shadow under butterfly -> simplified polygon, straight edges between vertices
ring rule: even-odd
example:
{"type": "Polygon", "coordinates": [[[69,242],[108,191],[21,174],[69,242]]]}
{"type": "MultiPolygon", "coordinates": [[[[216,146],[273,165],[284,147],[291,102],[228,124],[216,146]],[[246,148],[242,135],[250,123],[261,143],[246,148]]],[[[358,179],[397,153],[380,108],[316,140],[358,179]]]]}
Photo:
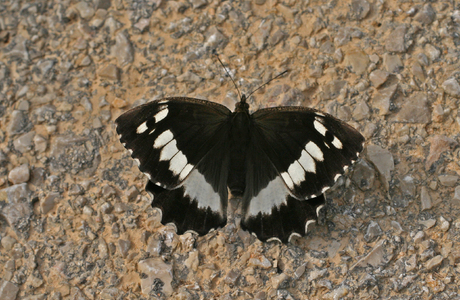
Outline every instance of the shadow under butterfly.
{"type": "Polygon", "coordinates": [[[288,243],[293,236],[301,236],[306,233],[308,225],[317,220],[319,211],[325,203],[324,194],[357,158],[363,149],[364,137],[356,130],[337,118],[314,109],[302,107],[278,107],[262,109],[250,114],[247,98],[243,95],[232,113],[227,107],[213,102],[191,98],[175,97],[150,102],[127,111],[116,119],[117,129],[122,144],[127,148],[149,180],[145,189],[153,194],[152,206],[162,209],[162,224],[174,223],[179,234],[192,230],[200,234],[205,234],[214,228],[223,227],[227,221],[228,191],[242,202],[243,215],[240,227],[255,234],[262,241],[277,239],[288,243]]]}

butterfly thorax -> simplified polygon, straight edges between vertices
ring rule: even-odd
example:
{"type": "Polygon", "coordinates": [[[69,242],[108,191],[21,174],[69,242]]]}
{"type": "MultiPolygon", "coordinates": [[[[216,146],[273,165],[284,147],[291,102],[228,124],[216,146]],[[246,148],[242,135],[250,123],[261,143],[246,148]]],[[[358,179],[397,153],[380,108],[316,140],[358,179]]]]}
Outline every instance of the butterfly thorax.
{"type": "Polygon", "coordinates": [[[233,196],[240,196],[243,194],[246,184],[246,179],[245,175],[247,171],[246,163],[247,151],[250,141],[251,119],[248,110],[248,103],[238,102],[235,111],[232,115],[231,120],[230,139],[232,142],[230,150],[230,165],[228,179],[228,186],[233,196]]]}
{"type": "Polygon", "coordinates": [[[249,105],[246,101],[246,96],[242,94],[240,102],[236,103],[235,107],[235,111],[233,112],[244,112],[248,113],[249,109],[249,105]]]}

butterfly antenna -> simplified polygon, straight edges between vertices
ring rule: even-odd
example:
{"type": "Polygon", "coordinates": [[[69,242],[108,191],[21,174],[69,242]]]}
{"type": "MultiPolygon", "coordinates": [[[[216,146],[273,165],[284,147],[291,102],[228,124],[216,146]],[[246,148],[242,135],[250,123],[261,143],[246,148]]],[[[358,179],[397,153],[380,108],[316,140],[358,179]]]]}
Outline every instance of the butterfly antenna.
{"type": "Polygon", "coordinates": [[[225,67],[223,63],[220,59],[219,56],[215,50],[213,51],[213,55],[215,55],[222,66],[226,72],[227,74],[231,79],[235,87],[236,88],[240,99],[242,98],[240,91],[237,86],[233,78],[226,67],[225,67]]]}
{"type": "Polygon", "coordinates": [[[257,91],[264,87],[264,86],[268,84],[272,81],[280,77],[288,72],[288,70],[286,70],[281,73],[270,79],[266,82],[260,86],[255,90],[250,93],[247,97],[248,100],[249,98],[249,97],[257,91]]]}

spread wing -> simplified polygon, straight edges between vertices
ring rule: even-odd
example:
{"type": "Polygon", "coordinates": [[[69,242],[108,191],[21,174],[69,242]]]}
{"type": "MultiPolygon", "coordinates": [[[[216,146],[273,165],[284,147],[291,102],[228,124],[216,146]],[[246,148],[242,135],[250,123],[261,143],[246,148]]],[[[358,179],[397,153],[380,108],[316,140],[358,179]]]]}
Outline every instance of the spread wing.
{"type": "Polygon", "coordinates": [[[167,98],[162,100],[150,102],[135,108],[118,117],[116,121],[117,131],[124,146],[132,152],[132,156],[138,163],[139,169],[147,175],[150,180],[145,189],[152,193],[154,198],[151,206],[161,208],[163,216],[162,223],[175,223],[179,234],[191,229],[201,234],[207,233],[210,229],[225,225],[228,196],[227,191],[227,182],[229,157],[228,153],[229,117],[231,113],[226,107],[209,101],[187,98],[167,98]]]}
{"type": "Polygon", "coordinates": [[[302,235],[306,233],[306,225],[317,218],[317,209],[321,207],[324,202],[323,193],[332,186],[335,182],[356,159],[363,148],[364,137],[357,131],[345,123],[331,116],[309,108],[293,107],[278,107],[256,111],[252,116],[253,123],[247,161],[247,167],[246,188],[243,197],[243,212],[242,227],[256,233],[260,239],[265,240],[274,237],[286,242],[293,234],[302,235]]]}

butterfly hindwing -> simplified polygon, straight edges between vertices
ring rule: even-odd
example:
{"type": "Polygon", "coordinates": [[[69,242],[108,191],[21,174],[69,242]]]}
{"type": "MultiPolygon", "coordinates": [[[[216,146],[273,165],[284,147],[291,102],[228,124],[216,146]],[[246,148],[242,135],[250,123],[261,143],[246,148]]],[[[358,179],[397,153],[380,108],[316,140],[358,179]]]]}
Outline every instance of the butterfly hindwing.
{"type": "Polygon", "coordinates": [[[187,230],[194,230],[202,234],[215,227],[222,226],[226,221],[227,193],[226,178],[228,171],[228,142],[225,138],[228,134],[228,119],[231,112],[224,106],[211,102],[188,98],[168,98],[158,101],[153,101],[135,108],[122,115],[116,120],[117,126],[117,131],[124,146],[132,152],[132,157],[139,162],[139,169],[149,177],[149,182],[146,189],[154,195],[152,206],[161,208],[164,223],[174,222],[180,234],[187,230]],[[196,216],[203,216],[191,222],[196,216]]]}
{"type": "Polygon", "coordinates": [[[307,231],[308,225],[317,220],[317,213],[321,206],[325,204],[324,194],[312,199],[301,201],[291,196],[291,192],[286,185],[284,181],[256,139],[252,139],[247,154],[247,165],[246,188],[243,197],[243,218],[241,221],[242,228],[255,233],[258,238],[263,241],[274,239],[278,239],[284,242],[288,242],[293,235],[304,235],[307,231]]]}

